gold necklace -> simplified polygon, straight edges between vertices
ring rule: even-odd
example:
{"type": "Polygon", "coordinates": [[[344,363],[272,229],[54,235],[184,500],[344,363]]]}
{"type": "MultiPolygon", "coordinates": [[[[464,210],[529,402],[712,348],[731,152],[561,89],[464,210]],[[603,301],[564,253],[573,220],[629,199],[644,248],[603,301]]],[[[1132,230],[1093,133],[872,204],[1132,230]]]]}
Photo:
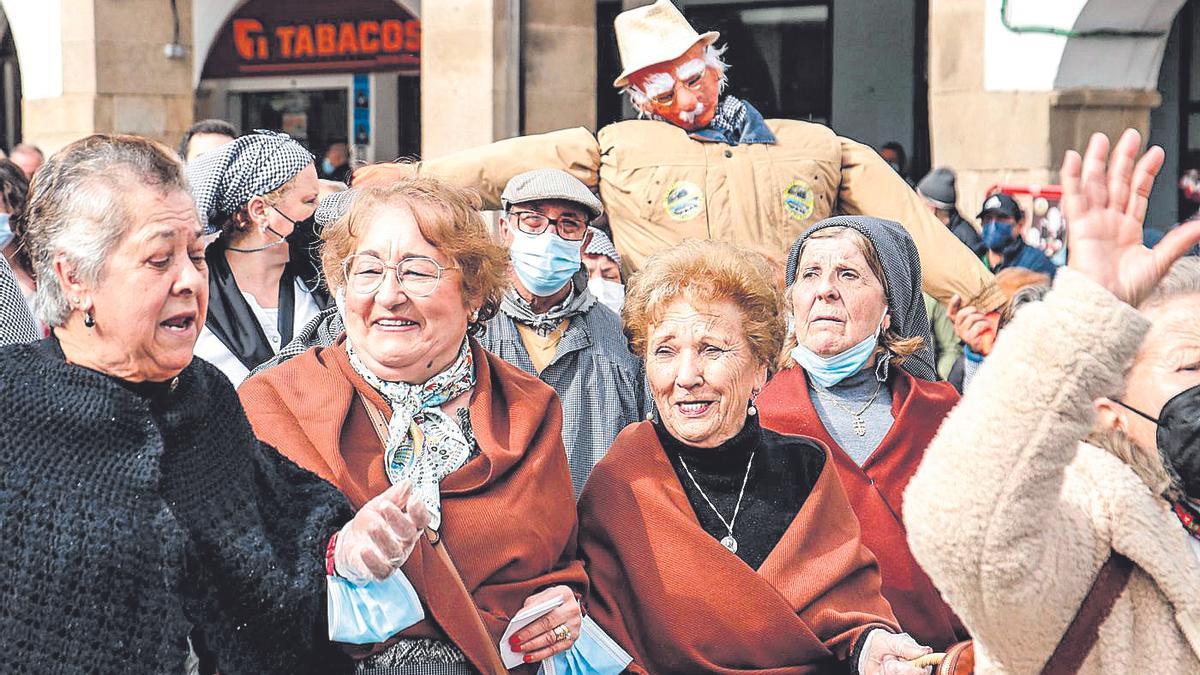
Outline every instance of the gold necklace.
{"type": "Polygon", "coordinates": [[[823,391],[818,387],[815,388],[819,396],[823,398],[848,414],[852,416],[852,425],[856,434],[861,437],[865,436],[867,430],[865,421],[861,417],[877,398],[882,388],[883,381],[879,381],[876,390],[861,409],[856,412],[852,409],[834,398],[833,395],[823,391]]]}

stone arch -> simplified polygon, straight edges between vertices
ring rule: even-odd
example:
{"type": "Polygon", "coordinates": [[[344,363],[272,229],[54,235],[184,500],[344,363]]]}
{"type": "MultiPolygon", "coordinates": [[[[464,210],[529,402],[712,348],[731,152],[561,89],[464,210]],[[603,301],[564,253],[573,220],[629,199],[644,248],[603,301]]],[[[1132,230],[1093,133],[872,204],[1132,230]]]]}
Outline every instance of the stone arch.
{"type": "MultiPolygon", "coordinates": [[[[211,49],[219,33],[237,9],[246,4],[247,0],[195,0],[193,4],[193,73],[192,82],[193,88],[198,87],[204,67],[211,49]]],[[[416,17],[420,17],[421,0],[393,0],[399,5],[416,17]]],[[[5,4],[21,3],[21,0],[6,0],[5,4]]]]}

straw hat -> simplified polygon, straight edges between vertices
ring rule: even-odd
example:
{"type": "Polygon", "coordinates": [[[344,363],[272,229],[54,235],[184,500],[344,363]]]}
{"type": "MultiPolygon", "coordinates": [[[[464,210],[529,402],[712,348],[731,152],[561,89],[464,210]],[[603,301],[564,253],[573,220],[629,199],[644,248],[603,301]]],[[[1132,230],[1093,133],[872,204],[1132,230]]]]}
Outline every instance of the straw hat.
{"type": "Polygon", "coordinates": [[[699,35],[670,0],[658,0],[652,4],[623,12],[615,18],[614,25],[623,71],[613,83],[616,88],[627,87],[629,75],[646,67],[678,58],[700,41],[709,46],[719,38],[719,33],[713,30],[699,35]]]}

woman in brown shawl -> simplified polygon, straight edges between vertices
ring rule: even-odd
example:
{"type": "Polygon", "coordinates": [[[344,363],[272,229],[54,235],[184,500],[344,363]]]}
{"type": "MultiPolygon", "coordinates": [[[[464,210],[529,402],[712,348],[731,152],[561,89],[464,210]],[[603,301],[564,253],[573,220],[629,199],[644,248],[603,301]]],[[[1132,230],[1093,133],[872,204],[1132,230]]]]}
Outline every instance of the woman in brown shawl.
{"type": "Polygon", "coordinates": [[[784,330],[780,295],[763,257],[719,242],[692,241],[652,257],[630,286],[623,315],[635,353],[643,355],[659,419],[627,427],[592,474],[580,501],[581,549],[592,581],[591,616],[636,659],[632,672],[749,674],[854,673],[920,673],[906,662],[929,651],[897,631],[895,618],[881,594],[877,561],[861,543],[859,528],[826,448],[811,439],[761,429],[753,403],[781,349],[784,330]]]}
{"type": "Polygon", "coordinates": [[[410,482],[416,503],[382,517],[406,522],[415,535],[408,555],[379,563],[399,567],[419,598],[425,619],[371,644],[348,648],[358,660],[356,673],[489,673],[499,671],[497,647],[510,621],[522,608],[560,599],[561,605],[517,633],[510,642],[523,664],[512,672],[532,673],[541,661],[569,649],[579,637],[583,622],[578,598],[588,590],[585,574],[576,556],[576,519],[572,488],[561,438],[561,409],[551,388],[484,351],[471,335],[494,313],[507,278],[507,254],[491,241],[472,194],[427,178],[388,187],[357,190],[344,200],[347,211],[323,231],[322,267],[345,323],[345,333],[330,347],[316,348],[248,379],[239,392],[257,435],[297,463],[335,484],[357,507],[395,484],[410,482]],[[438,553],[441,539],[453,562],[438,553]]]}

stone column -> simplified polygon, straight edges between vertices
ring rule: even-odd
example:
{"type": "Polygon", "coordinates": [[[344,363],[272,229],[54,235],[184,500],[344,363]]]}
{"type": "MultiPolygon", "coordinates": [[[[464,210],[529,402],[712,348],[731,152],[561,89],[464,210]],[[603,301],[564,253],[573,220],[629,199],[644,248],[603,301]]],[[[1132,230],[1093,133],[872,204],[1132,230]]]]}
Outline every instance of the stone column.
{"type": "MultiPolygon", "coordinates": [[[[191,0],[177,0],[180,16],[180,42],[184,47],[184,57],[171,59],[164,55],[164,46],[173,40],[173,23],[168,4],[160,0],[61,0],[61,91],[48,90],[47,95],[23,98],[22,137],[50,152],[91,133],[131,133],[147,136],[173,147],[192,120],[193,92],[191,85],[191,0]]],[[[14,23],[14,32],[27,27],[14,23]]],[[[22,73],[31,71],[22,61],[22,73]]]]}
{"type": "MultiPolygon", "coordinates": [[[[1138,128],[1145,136],[1149,128],[1149,113],[1161,100],[1156,91],[1109,88],[1076,87],[1043,91],[987,91],[984,84],[985,27],[987,3],[956,0],[931,0],[929,16],[929,109],[933,166],[949,166],[956,170],[960,212],[971,218],[978,211],[987,188],[996,183],[1057,184],[1058,170],[1066,148],[1083,149],[1091,132],[1100,131],[1114,138],[1126,127],[1138,128]]],[[[1058,62],[1034,67],[1056,69],[1058,62]]],[[[992,53],[988,58],[1005,58],[992,53]]]]}
{"type": "Polygon", "coordinates": [[[440,0],[421,4],[422,35],[421,100],[423,156],[431,158],[524,133],[534,133],[580,125],[595,127],[595,4],[590,0],[440,0]]]}

